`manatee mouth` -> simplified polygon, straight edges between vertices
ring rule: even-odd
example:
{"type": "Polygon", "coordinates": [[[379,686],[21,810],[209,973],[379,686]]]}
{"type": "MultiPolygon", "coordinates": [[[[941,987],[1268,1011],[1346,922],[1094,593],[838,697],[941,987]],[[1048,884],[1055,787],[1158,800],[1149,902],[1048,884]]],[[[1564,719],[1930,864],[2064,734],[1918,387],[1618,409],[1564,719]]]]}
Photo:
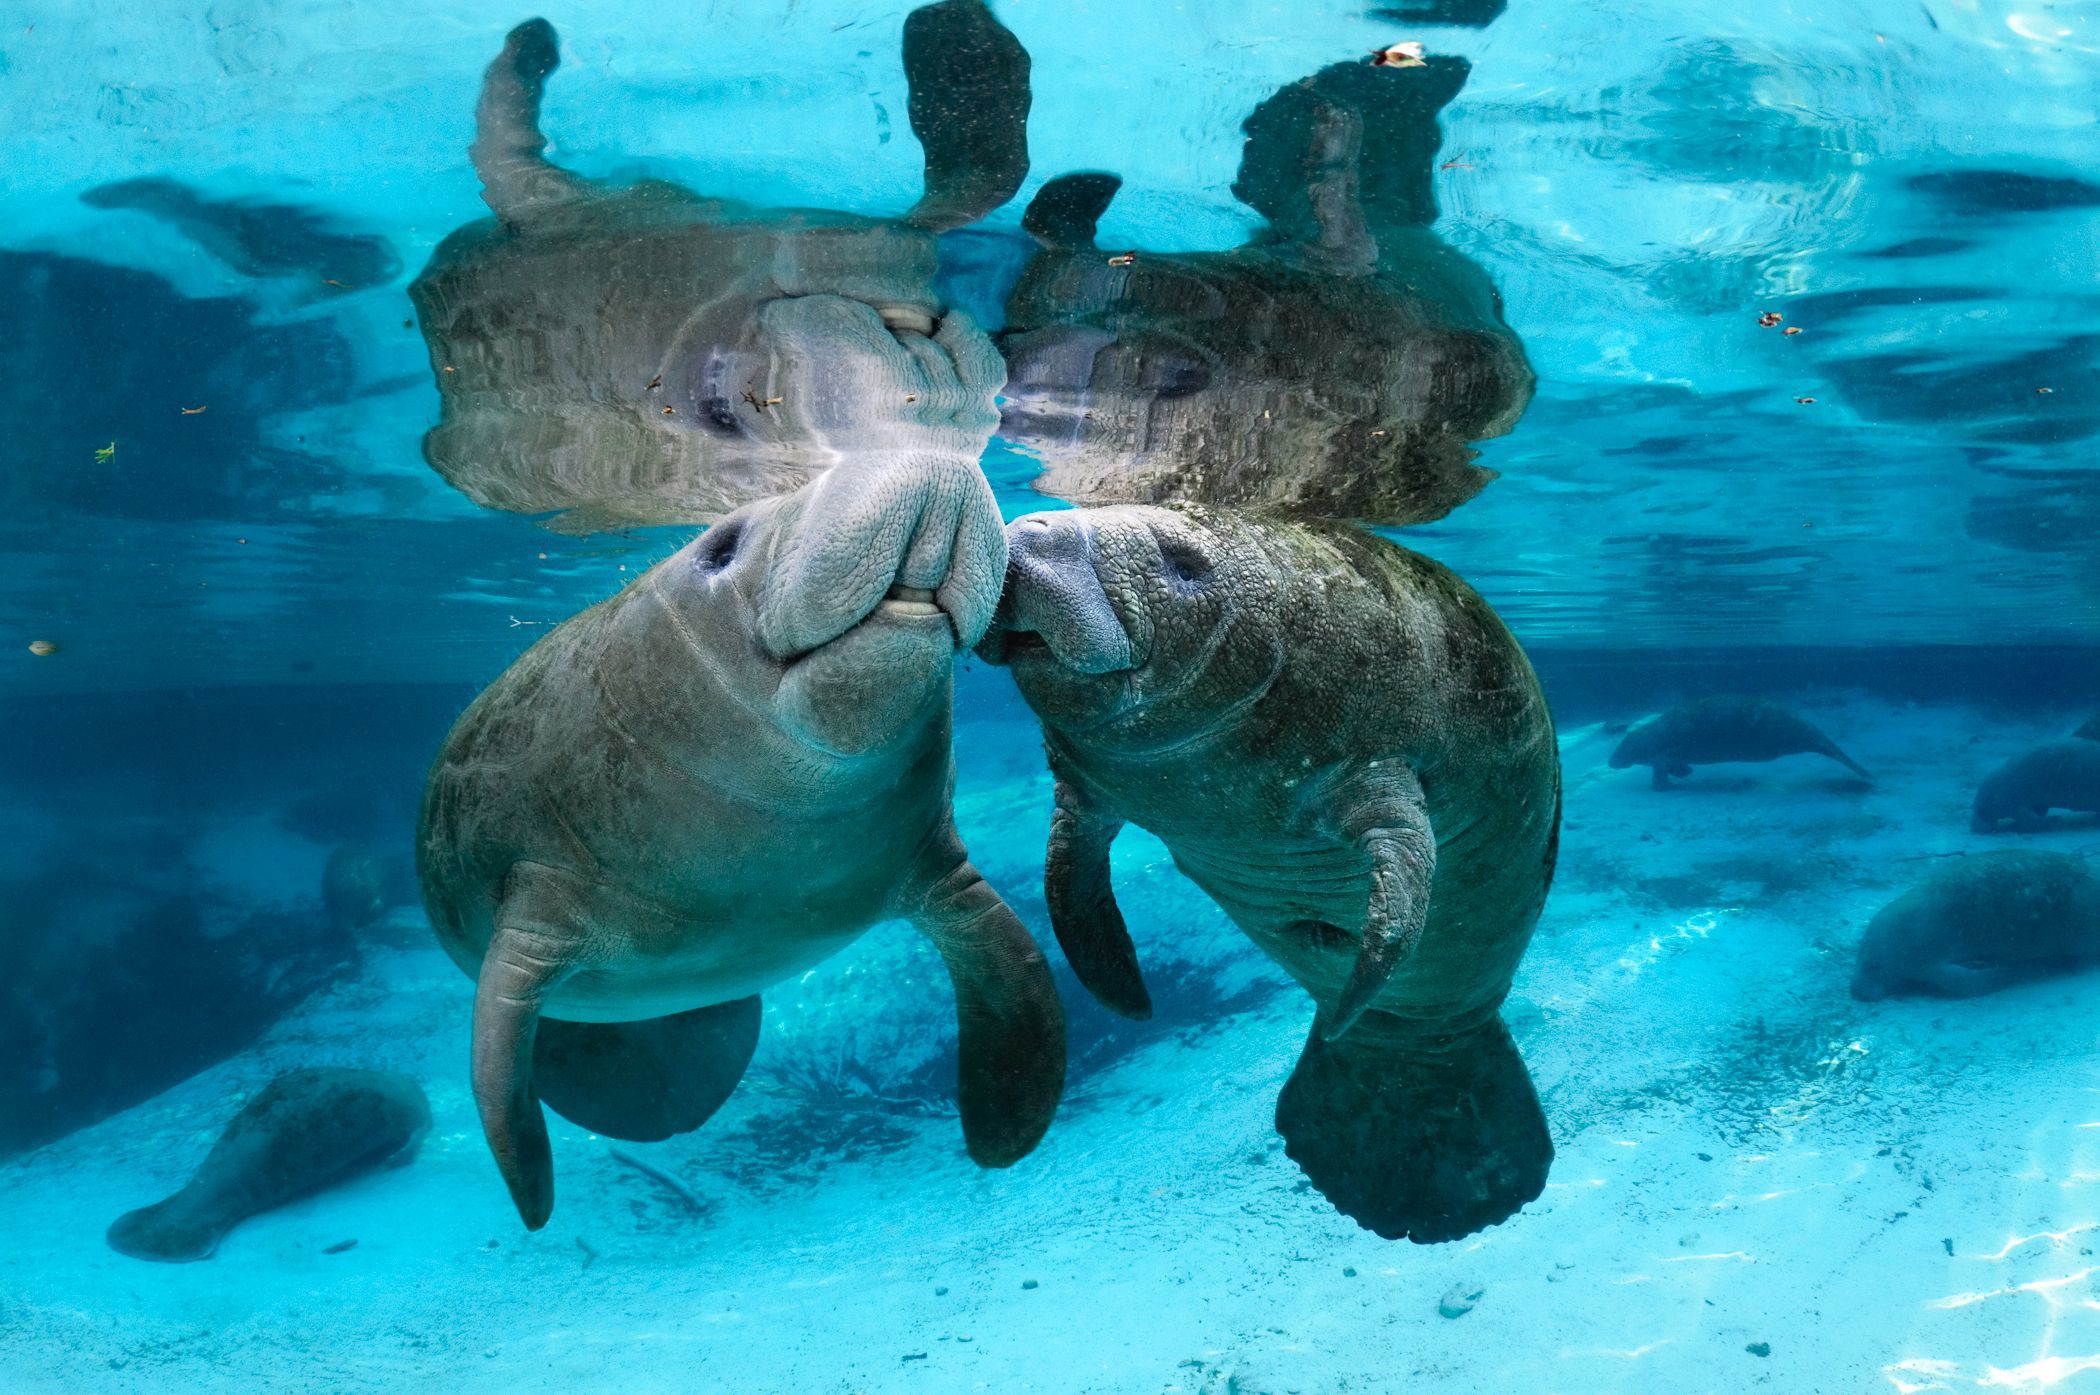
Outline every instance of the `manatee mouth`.
{"type": "Polygon", "coordinates": [[[928,312],[917,307],[898,304],[885,304],[874,306],[885,327],[894,335],[908,333],[930,338],[938,329],[938,321],[928,312]]]}
{"type": "Polygon", "coordinates": [[[877,606],[879,612],[892,615],[920,617],[946,615],[936,601],[936,593],[930,589],[904,585],[900,583],[891,586],[877,606]]]}

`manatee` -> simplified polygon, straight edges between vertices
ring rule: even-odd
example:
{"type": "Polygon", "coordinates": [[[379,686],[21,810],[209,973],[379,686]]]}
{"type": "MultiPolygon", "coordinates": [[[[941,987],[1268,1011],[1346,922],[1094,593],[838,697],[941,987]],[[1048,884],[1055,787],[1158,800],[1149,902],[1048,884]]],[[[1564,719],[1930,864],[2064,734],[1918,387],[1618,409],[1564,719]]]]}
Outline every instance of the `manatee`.
{"type": "Polygon", "coordinates": [[[1989,774],[1978,788],[1972,807],[1972,830],[1978,832],[1994,832],[2007,820],[2020,832],[2046,828],[2050,809],[2100,813],[2100,741],[2076,736],[2042,743],[2008,760],[1989,774]]]}
{"type": "Polygon", "coordinates": [[[2075,970],[2100,961],[2100,882],[2077,857],[2048,852],[2000,851],[1968,855],[1949,862],[1875,914],[1861,943],[1851,992],[1861,1002],[1908,996],[1975,997],[2017,983],[2075,970]]]}
{"type": "Polygon", "coordinates": [[[1794,753],[1814,753],[1828,757],[1868,780],[1871,775],[1807,720],[1780,703],[1758,698],[1715,696],[1672,708],[1629,732],[1608,759],[1613,770],[1643,764],[1651,766],[1655,788],[1668,789],[1671,777],[1688,777],[1694,765],[1734,762],[1766,762],[1794,753]]]}
{"type": "Polygon", "coordinates": [[[970,864],[952,821],[951,697],[954,656],[987,627],[1002,583],[1004,548],[991,488],[971,461],[910,456],[843,464],[792,493],[742,507],[612,597],[551,630],[472,703],[448,737],[428,779],[419,823],[418,864],[427,908],[442,947],[475,979],[472,1085],[488,1141],[525,1224],[538,1229],[552,1209],[552,1158],[539,1103],[616,1139],[659,1139],[700,1126],[737,1084],[757,1043],[760,990],[808,970],[879,921],[905,918],[934,942],[954,982],[960,1028],[960,1114],[970,1156],[994,1168],[1026,1155],[1049,1126],[1065,1073],[1062,1011],[1044,959],[1020,921],[970,864]]]}
{"type": "Polygon", "coordinates": [[[418,897],[411,852],[405,838],[397,844],[376,839],[348,841],[333,849],[323,868],[322,897],[323,911],[331,927],[345,936],[360,933],[380,922],[393,908],[415,904],[418,897]]]}
{"type": "Polygon", "coordinates": [[[82,201],[96,208],[134,210],[169,224],[233,270],[254,278],[304,277],[319,296],[335,295],[389,283],[401,272],[401,262],[389,242],[377,235],[344,231],[329,216],[301,206],[255,200],[215,199],[169,177],[143,177],[101,185],[82,194],[82,201]]]}
{"type": "Polygon", "coordinates": [[[741,205],[655,179],[616,189],[586,180],[546,160],[539,116],[544,85],[558,63],[555,31],[542,19],[518,25],[485,75],[471,156],[493,215],[448,235],[411,288],[440,395],[441,419],[423,441],[429,464],[481,505],[554,516],[551,525],[569,531],[712,520],[742,503],[792,490],[854,451],[946,451],[976,459],[995,428],[1003,367],[976,323],[935,296],[936,232],[972,220],[1011,197],[1027,172],[1028,55],[979,0],[940,0],[907,16],[903,39],[911,124],[924,149],[925,195],[901,219],[741,205]]]}
{"type": "Polygon", "coordinates": [[[2096,713],[2090,718],[2071,735],[2075,738],[2100,742],[2100,713],[2096,713]]]}
{"type": "Polygon", "coordinates": [[[227,1233],[248,1218],[343,1183],[376,1168],[408,1163],[431,1123],[425,1094],[415,1080],[395,1072],[337,1068],[309,1068],[278,1074],[236,1114],[188,1183],[166,1199],[120,1216],[107,1230],[107,1243],[120,1253],[143,1260],[181,1262],[209,1259],[227,1233]]]}
{"type": "Polygon", "coordinates": [[[1121,184],[1114,174],[1084,171],[1049,181],[1028,207],[1023,225],[1043,246],[1020,274],[1008,298],[999,342],[1009,370],[1001,433],[1046,462],[1037,490],[1077,503],[1200,503],[1402,524],[1435,520],[1476,495],[1493,474],[1475,464],[1468,442],[1507,432],[1528,402],[1535,379],[1486,273],[1431,232],[1438,110],[1459,91],[1469,70],[1464,60],[1440,56],[1415,69],[1339,63],[1273,94],[1251,116],[1234,194],[1265,221],[1245,246],[1225,252],[1158,252],[1096,246],[1097,224],[1121,184]]]}
{"type": "Polygon", "coordinates": [[[1288,1153],[1337,1208],[1384,1237],[1445,1242],[1502,1221],[1540,1193],[1554,1153],[1536,1093],[1499,1011],[1544,900],[1556,857],[1561,775],[1553,726],[1533,670],[1516,642],[1481,598],[1438,563],[1351,528],[1135,505],[1029,515],[1008,526],[1008,589],[980,654],[1006,666],[1041,723],[1056,792],[1045,879],[1051,926],[1078,979],[1108,1008],[1139,1019],[1151,1001],[1110,882],[1109,844],[1127,821],[1162,838],[1180,869],[1316,999],[1315,1025],[1275,1113],[1288,1153]]]}

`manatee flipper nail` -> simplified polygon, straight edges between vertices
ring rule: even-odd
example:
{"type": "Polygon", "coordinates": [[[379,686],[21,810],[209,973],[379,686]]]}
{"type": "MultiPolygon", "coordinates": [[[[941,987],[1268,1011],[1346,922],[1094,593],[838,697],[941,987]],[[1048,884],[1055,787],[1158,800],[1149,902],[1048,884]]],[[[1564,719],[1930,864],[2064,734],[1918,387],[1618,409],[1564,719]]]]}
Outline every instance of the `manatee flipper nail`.
{"type": "Polygon", "coordinates": [[[1027,207],[1022,220],[1023,229],[1048,248],[1072,251],[1093,249],[1099,221],[1122,184],[1121,178],[1113,173],[1081,171],[1061,175],[1044,184],[1027,207]]]}
{"type": "Polygon", "coordinates": [[[1029,55],[1012,33],[996,19],[981,0],[939,0],[911,12],[903,27],[903,63],[909,87],[908,120],[924,151],[924,193],[906,220],[936,230],[966,225],[1010,199],[1026,177],[1028,166],[1026,126],[1031,100],[1029,55]]]}
{"type": "Polygon", "coordinates": [[[910,920],[938,948],[952,980],[957,1000],[960,1114],[971,1159],[985,1167],[1008,1167],[1030,1153],[1048,1129],[1062,1092],[1066,1067],[1064,1014],[1048,965],[1021,921],[968,861],[957,861],[910,910],[910,920]]]}
{"type": "Polygon", "coordinates": [[[1460,1035],[1427,1035],[1395,1017],[1373,1011],[1345,1039],[1329,1041],[1316,1029],[1278,1101],[1275,1122],[1288,1154],[1335,1207],[1384,1238],[1439,1244],[1501,1222],[1541,1194],[1554,1155],[1547,1125],[1527,1069],[1499,1015],[1460,1035]]]}
{"type": "Polygon", "coordinates": [[[1142,1021],[1152,1016],[1152,1006],[1132,941],[1113,893],[1109,853],[1123,822],[1095,809],[1074,785],[1059,779],[1046,856],[1045,893],[1052,928],[1067,961],[1081,984],[1101,1003],[1122,1017],[1142,1021]]]}
{"type": "Polygon", "coordinates": [[[629,1141],[656,1142],[699,1128],[726,1102],[746,1072],[759,1038],[762,1013],[758,995],[658,1018],[626,1023],[586,1023],[544,1017],[538,1022],[531,1075],[541,1103],[567,1119],[603,1136],[629,1141]]]}
{"type": "Polygon", "coordinates": [[[131,1257],[165,1263],[209,1259],[227,1233],[247,1218],[410,1157],[431,1123],[427,1101],[416,1081],[392,1072],[318,1067],[288,1072],[273,1079],[236,1114],[188,1183],[164,1201],[126,1213],[110,1226],[105,1239],[112,1249],[131,1257]]]}
{"type": "Polygon", "coordinates": [[[546,78],[560,65],[555,30],[545,19],[533,19],[517,25],[507,36],[504,48],[487,69],[476,112],[476,137],[468,153],[484,187],[484,200],[493,213],[508,224],[538,208],[569,201],[585,189],[578,177],[544,159],[546,140],[539,126],[546,78]]]}
{"type": "Polygon", "coordinates": [[[519,863],[506,876],[504,897],[478,976],[473,1018],[471,1072],[473,1093],[489,1146],[524,1224],[534,1231],[544,1226],[552,1210],[554,1184],[550,1141],[532,1076],[541,1011],[548,995],[566,974],[576,928],[572,897],[564,890],[562,874],[539,864],[519,863]]]}

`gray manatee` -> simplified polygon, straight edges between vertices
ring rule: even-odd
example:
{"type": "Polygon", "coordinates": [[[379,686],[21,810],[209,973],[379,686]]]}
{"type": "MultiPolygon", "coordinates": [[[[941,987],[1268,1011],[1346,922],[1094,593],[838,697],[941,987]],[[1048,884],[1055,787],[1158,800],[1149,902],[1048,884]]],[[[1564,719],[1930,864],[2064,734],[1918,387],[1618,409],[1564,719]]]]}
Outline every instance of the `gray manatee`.
{"type": "Polygon", "coordinates": [[[1530,399],[1535,379],[1486,273],[1431,232],[1438,110],[1462,87],[1469,67],[1462,59],[1439,57],[1413,70],[1340,63],[1275,93],[1245,123],[1247,139],[1234,194],[1264,219],[1263,230],[1242,247],[1222,252],[1131,253],[1096,247],[1096,225],[1121,183],[1113,174],[1079,173],[1050,181],[1029,206],[1023,225],[1043,245],[1009,293],[999,341],[1009,372],[1001,433],[1045,460],[1037,490],[1078,503],[1207,503],[1402,524],[1436,519],[1476,495],[1493,474],[1475,465],[1468,442],[1508,431],[1530,399]]]}
{"type": "Polygon", "coordinates": [[[253,1097],[229,1123],[190,1181],[166,1200],[124,1214],[109,1227],[106,1238],[113,1250],[140,1259],[177,1263],[210,1258],[226,1234],[245,1219],[347,1181],[376,1168],[409,1162],[431,1123],[426,1096],[414,1079],[393,1072],[337,1068],[308,1068],[280,1074],[253,1097]]]}
{"type": "Polygon", "coordinates": [[[1983,779],[1972,805],[1972,831],[1993,832],[2008,820],[2020,831],[2035,831],[2046,827],[2050,809],[2100,813],[2100,741],[2071,737],[2039,744],[2005,762],[1983,779]]]}
{"type": "Polygon", "coordinates": [[[982,330],[933,294],[937,231],[969,221],[1010,198],[1027,171],[1028,56],[979,0],[938,0],[907,17],[903,40],[912,127],[925,149],[925,196],[901,219],[739,205],[656,180],[611,189],[549,163],[538,119],[545,80],[558,64],[554,29],[541,19],[517,26],[484,78],[471,154],[493,216],[447,236],[412,287],[443,411],[423,446],[433,468],[480,504],[508,510],[558,513],[552,525],[571,532],[638,524],[709,521],[744,502],[791,490],[853,451],[951,451],[975,459],[993,432],[1004,369],[982,330]]]}
{"type": "Polygon", "coordinates": [[[746,505],[610,598],[550,631],[470,705],[447,739],[427,782],[419,825],[417,865],[439,943],[476,980],[472,1083],[489,1144],[527,1226],[540,1227],[552,1209],[552,1154],[539,1103],[614,1138],[657,1139],[700,1126],[737,1084],[756,1044],[760,990],[811,968],[880,920],[905,918],[932,939],[951,973],[958,1001],[961,1121],[972,1158],[992,1167],[1022,1158],[1046,1130],[1063,1085],[1063,1016],[1046,964],[1026,929],[968,862],[950,813],[952,667],[959,645],[977,640],[996,606],[1005,557],[997,510],[984,477],[967,458],[856,459],[786,496],[746,505]]]}
{"type": "Polygon", "coordinates": [[[1042,724],[1056,791],[1045,882],[1052,927],[1079,980],[1113,1011],[1144,1018],[1151,1003],[1110,884],[1109,844],[1126,821],[1161,837],[1180,868],[1316,999],[1318,1018],[1275,1115],[1290,1155],[1336,1207],[1379,1235],[1430,1242],[1454,1239],[1503,1220],[1541,1192],[1554,1151],[1533,1085],[1499,1012],[1550,885],[1557,845],[1561,773],[1552,722],[1530,663],[1481,597],[1438,564],[1364,532],[1193,510],[1122,506],[1031,515],[1008,526],[1008,593],[979,653],[1006,666],[1042,724]]]}
{"type": "Polygon", "coordinates": [[[2024,851],[1986,852],[1953,859],[1877,913],[1862,939],[1851,992],[1861,1002],[1906,996],[1971,997],[2100,962],[2100,883],[2080,859],[2060,853],[2024,851]]]}
{"type": "Polygon", "coordinates": [[[2100,713],[2097,713],[2071,734],[2076,738],[2100,742],[2100,713]]]}
{"type": "Polygon", "coordinates": [[[1673,708],[1627,733],[1608,761],[1612,769],[1649,764],[1655,788],[1668,789],[1671,777],[1688,777],[1694,765],[1734,762],[1765,762],[1796,753],[1820,753],[1869,780],[1871,775],[1810,722],[1783,705],[1766,699],[1717,695],[1673,708]]]}

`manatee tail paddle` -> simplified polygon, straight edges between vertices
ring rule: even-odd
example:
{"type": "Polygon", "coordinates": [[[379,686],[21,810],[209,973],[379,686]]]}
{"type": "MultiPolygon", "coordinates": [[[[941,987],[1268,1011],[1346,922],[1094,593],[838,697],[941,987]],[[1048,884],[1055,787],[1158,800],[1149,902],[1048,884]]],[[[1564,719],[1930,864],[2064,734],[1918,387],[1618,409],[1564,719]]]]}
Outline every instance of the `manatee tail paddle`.
{"type": "Polygon", "coordinates": [[[1455,1240],[1506,1219],[1541,1193],[1554,1155],[1545,1119],[1527,1070],[1500,1016],[1456,1034],[1436,1034],[1374,1010],[1337,1041],[1324,1041],[1317,1023],[1277,1104],[1276,1123],[1289,1155],[1336,1208],[1379,1236],[1427,1244],[1455,1240]]]}
{"type": "Polygon", "coordinates": [[[1819,753],[1843,765],[1862,778],[1870,782],[1874,779],[1873,775],[1826,737],[1817,749],[1819,753]]]}
{"type": "Polygon", "coordinates": [[[539,1023],[533,1050],[533,1082],[542,1103],[567,1119],[608,1138],[653,1143],[698,1128],[726,1102],[748,1068],[760,1035],[761,1003],[756,995],[656,1019],[626,1023],[586,1023],[544,1018],[539,1023]]]}

